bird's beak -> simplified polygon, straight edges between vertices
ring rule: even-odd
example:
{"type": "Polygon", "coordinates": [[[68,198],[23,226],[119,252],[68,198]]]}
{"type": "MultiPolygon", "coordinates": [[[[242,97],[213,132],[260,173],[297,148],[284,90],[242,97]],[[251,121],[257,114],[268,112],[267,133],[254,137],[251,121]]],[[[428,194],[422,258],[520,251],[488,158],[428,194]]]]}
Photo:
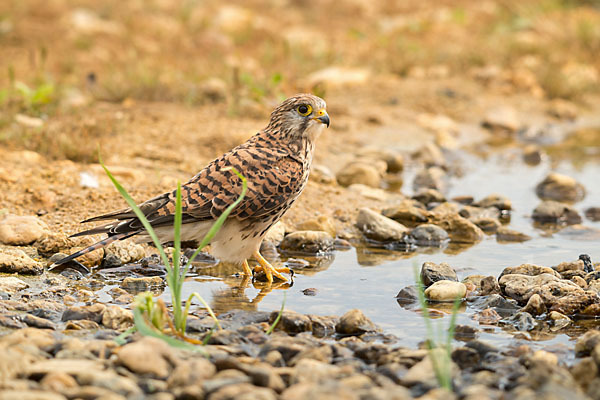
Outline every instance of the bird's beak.
{"type": "Polygon", "coordinates": [[[326,125],[328,128],[330,124],[330,119],[325,109],[320,109],[320,110],[316,112],[315,117],[312,118],[326,125]]]}

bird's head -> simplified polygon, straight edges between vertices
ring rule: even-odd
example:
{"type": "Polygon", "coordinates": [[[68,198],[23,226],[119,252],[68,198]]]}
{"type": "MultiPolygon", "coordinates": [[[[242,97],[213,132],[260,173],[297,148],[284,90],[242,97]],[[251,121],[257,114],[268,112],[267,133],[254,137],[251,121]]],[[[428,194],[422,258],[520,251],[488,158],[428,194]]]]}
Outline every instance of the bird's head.
{"type": "Polygon", "coordinates": [[[265,130],[273,133],[277,135],[281,138],[293,141],[303,139],[307,139],[311,142],[317,138],[325,127],[329,127],[330,121],[329,115],[327,114],[325,101],[319,97],[309,94],[299,94],[285,100],[272,112],[269,124],[265,130]]]}

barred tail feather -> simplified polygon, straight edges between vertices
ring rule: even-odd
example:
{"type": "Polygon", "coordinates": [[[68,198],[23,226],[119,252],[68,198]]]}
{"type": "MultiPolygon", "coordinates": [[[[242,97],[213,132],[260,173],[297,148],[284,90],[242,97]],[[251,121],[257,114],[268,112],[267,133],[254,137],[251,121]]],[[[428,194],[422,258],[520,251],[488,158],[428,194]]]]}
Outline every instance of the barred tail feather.
{"type": "Polygon", "coordinates": [[[129,232],[112,235],[86,248],[76,252],[52,264],[49,268],[49,271],[56,267],[71,261],[81,256],[106,246],[111,243],[118,240],[123,240],[130,237],[136,235],[142,231],[135,231],[133,232],[129,232]]]}

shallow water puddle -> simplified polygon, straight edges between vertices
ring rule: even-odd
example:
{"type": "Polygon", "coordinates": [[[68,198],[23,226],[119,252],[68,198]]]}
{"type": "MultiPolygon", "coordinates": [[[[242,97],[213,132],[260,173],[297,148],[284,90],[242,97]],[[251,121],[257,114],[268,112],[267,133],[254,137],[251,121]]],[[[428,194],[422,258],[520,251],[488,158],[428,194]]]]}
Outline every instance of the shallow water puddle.
{"type": "MultiPolygon", "coordinates": [[[[401,307],[394,297],[403,288],[415,283],[414,270],[427,261],[448,263],[457,271],[459,279],[475,274],[498,276],[503,268],[528,263],[553,266],[563,261],[576,260],[580,253],[588,253],[595,262],[600,261],[600,224],[584,219],[582,225],[592,229],[583,234],[571,227],[552,233],[536,228],[529,216],[540,201],[535,194],[535,186],[551,171],[565,173],[582,183],[588,191],[585,199],[574,206],[582,214],[587,207],[600,205],[600,160],[588,159],[585,164],[574,164],[570,161],[560,161],[553,166],[547,158],[535,167],[522,163],[519,151],[510,149],[484,159],[466,154],[462,161],[463,177],[451,179],[448,196],[469,195],[479,199],[493,193],[505,195],[512,201],[513,210],[509,227],[532,236],[532,240],[522,243],[498,243],[493,235],[487,237],[480,243],[464,249],[420,249],[416,252],[408,253],[359,248],[335,253],[333,260],[325,260],[317,267],[298,270],[289,289],[266,292],[249,284],[246,289],[239,288],[242,278],[227,276],[213,268],[197,270],[197,276],[190,278],[184,287],[185,297],[197,291],[219,312],[237,309],[272,311],[280,308],[286,291],[286,309],[323,315],[340,315],[351,308],[359,308],[386,332],[397,335],[402,346],[414,346],[426,337],[425,325],[419,313],[401,307]]],[[[517,332],[513,327],[483,326],[471,318],[478,309],[465,305],[457,319],[458,324],[474,326],[481,330],[478,337],[500,347],[513,346],[526,342],[535,347],[542,347],[561,353],[572,347],[574,338],[597,321],[576,321],[571,329],[555,334],[548,331],[517,332]]],[[[445,329],[450,318],[445,317],[437,319],[445,329]]],[[[169,302],[169,292],[163,292],[162,298],[169,302]]],[[[572,357],[572,352],[566,352],[566,357],[572,357]]]]}

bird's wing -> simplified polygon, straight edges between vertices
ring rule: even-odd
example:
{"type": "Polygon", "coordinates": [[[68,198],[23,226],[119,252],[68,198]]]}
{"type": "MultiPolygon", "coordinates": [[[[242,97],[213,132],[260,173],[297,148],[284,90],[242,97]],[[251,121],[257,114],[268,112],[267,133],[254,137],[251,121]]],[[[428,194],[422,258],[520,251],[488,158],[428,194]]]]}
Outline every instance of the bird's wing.
{"type": "MultiPolygon", "coordinates": [[[[268,148],[240,146],[212,162],[182,187],[182,223],[188,223],[216,219],[230,205],[238,199],[242,190],[242,181],[236,174],[226,167],[234,167],[247,178],[248,190],[242,202],[229,214],[241,220],[248,218],[260,218],[283,206],[291,197],[296,195],[302,182],[303,167],[302,163],[290,157],[283,151],[268,148]]],[[[84,223],[105,220],[119,220],[115,222],[72,235],[79,236],[100,233],[106,233],[110,235],[143,231],[143,226],[131,209],[127,208],[85,220],[84,223]]],[[[138,205],[153,227],[172,225],[174,220],[176,191],[171,191],[158,196],[138,205]]]]}
{"type": "Polygon", "coordinates": [[[192,217],[198,219],[218,218],[225,209],[239,198],[242,190],[242,180],[226,167],[234,167],[245,176],[248,186],[248,190],[244,198],[230,215],[241,220],[248,218],[259,218],[269,214],[275,210],[284,206],[291,198],[296,196],[303,182],[303,164],[292,158],[285,152],[268,148],[253,147],[239,149],[209,166],[185,185],[190,194],[186,198],[188,202],[186,212],[192,217]]]}

